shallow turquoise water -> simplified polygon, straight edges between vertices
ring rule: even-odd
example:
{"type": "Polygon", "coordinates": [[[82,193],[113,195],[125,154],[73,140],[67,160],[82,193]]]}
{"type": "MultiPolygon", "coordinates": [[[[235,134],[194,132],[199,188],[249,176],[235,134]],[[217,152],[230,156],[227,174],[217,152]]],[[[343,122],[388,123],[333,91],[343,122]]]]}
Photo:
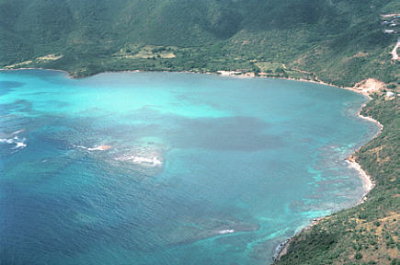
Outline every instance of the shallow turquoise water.
{"type": "Polygon", "coordinates": [[[253,265],[270,263],[276,245],[312,219],[353,204],[363,195],[362,184],[356,172],[343,160],[377,132],[375,125],[355,117],[355,112],[366,99],[351,92],[327,86],[283,80],[226,78],[217,76],[176,73],[107,73],[74,81],[61,72],[34,70],[0,72],[0,264],[139,265],[179,264],[214,265],[253,265]]]}

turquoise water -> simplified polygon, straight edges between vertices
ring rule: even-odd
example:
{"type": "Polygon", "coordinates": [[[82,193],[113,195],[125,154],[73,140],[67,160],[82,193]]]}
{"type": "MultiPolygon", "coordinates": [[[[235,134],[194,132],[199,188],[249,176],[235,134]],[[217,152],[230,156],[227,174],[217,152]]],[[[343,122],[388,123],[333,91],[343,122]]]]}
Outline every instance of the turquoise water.
{"type": "Polygon", "coordinates": [[[64,73],[38,70],[0,71],[0,264],[137,265],[194,264],[198,265],[269,264],[276,245],[312,219],[353,204],[363,196],[362,183],[354,169],[349,168],[344,159],[377,132],[376,126],[354,116],[365,98],[351,92],[321,85],[284,80],[227,78],[215,76],[179,73],[106,73],[79,80],[70,79],[64,73]]]}

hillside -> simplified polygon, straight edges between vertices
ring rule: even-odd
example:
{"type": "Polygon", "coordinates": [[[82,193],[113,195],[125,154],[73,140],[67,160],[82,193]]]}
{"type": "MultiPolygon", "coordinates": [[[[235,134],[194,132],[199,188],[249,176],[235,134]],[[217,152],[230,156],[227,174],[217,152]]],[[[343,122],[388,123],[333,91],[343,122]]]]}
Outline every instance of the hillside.
{"type": "Polygon", "coordinates": [[[359,1],[339,0],[287,0],[283,1],[265,0],[206,0],[202,1],[186,0],[116,0],[112,1],[102,0],[85,1],[73,0],[0,0],[0,67],[16,68],[21,67],[43,67],[67,70],[76,76],[84,76],[107,70],[153,70],[213,72],[220,70],[235,70],[263,72],[270,76],[290,76],[300,78],[313,78],[313,73],[323,80],[340,85],[350,85],[367,77],[374,77],[389,83],[399,79],[398,63],[391,62],[390,52],[396,43],[397,34],[384,34],[379,15],[389,13],[400,8],[396,1],[388,0],[359,1]],[[299,68],[312,73],[299,72],[299,68]]]}

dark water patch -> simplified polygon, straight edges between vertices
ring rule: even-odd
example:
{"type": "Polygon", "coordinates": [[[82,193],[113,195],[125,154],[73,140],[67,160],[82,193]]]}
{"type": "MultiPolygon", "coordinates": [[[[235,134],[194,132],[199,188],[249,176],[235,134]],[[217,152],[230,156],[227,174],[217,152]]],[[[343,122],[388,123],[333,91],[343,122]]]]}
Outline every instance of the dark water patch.
{"type": "Polygon", "coordinates": [[[0,105],[0,109],[4,108],[8,110],[7,111],[9,114],[10,112],[13,113],[23,112],[27,113],[32,112],[33,108],[32,107],[32,103],[26,100],[17,100],[10,104],[2,104],[0,105]]]}
{"type": "Polygon", "coordinates": [[[14,89],[14,88],[18,88],[23,86],[26,83],[14,81],[0,81],[0,96],[6,95],[7,94],[15,90],[14,89]]]}
{"type": "Polygon", "coordinates": [[[247,151],[257,151],[265,149],[275,149],[283,146],[284,142],[282,138],[278,136],[265,133],[269,125],[262,120],[250,117],[227,117],[225,118],[181,119],[177,122],[180,126],[179,130],[171,131],[172,139],[176,146],[187,148],[193,148],[198,147],[208,149],[226,150],[247,151]]]}
{"type": "Polygon", "coordinates": [[[67,255],[83,251],[93,240],[90,235],[82,235],[82,230],[71,221],[71,214],[77,205],[70,205],[68,200],[59,195],[58,199],[43,195],[37,196],[27,196],[22,194],[26,193],[14,189],[12,193],[3,188],[1,191],[7,194],[6,199],[1,201],[2,215],[6,216],[4,224],[7,228],[2,233],[2,248],[8,252],[12,252],[20,258],[24,257],[25,264],[30,264],[31,260],[39,259],[43,254],[60,253],[67,255]],[[47,217],[45,218],[38,218],[38,214],[47,217]]]}
{"type": "MultiPolygon", "coordinates": [[[[147,135],[158,135],[162,134],[172,145],[182,148],[198,148],[224,150],[249,151],[257,151],[265,149],[273,149],[283,147],[285,144],[284,138],[279,135],[268,134],[268,130],[271,125],[262,120],[252,117],[242,117],[200,118],[190,118],[179,116],[164,114],[150,108],[146,108],[135,114],[145,120],[143,125],[131,126],[124,129],[120,128],[116,133],[125,134],[129,131],[134,135],[142,136],[147,135]],[[174,124],[171,128],[163,128],[158,125],[161,120],[174,124]]],[[[130,117],[134,119],[135,115],[123,117],[129,119],[130,117]]]]}

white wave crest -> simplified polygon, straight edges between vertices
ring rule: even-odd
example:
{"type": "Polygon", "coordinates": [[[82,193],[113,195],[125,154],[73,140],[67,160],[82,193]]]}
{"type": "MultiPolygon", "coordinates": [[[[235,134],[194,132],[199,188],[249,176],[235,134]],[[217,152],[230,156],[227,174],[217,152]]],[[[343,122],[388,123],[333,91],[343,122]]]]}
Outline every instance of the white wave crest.
{"type": "Polygon", "coordinates": [[[22,149],[26,147],[27,146],[26,142],[26,138],[20,138],[17,136],[15,136],[11,138],[5,138],[1,139],[0,137],[0,143],[8,144],[12,144],[14,145],[13,149],[22,149]]]}
{"type": "Polygon", "coordinates": [[[232,229],[224,229],[226,230],[221,230],[217,232],[220,234],[226,234],[233,233],[236,231],[232,229]]]}

